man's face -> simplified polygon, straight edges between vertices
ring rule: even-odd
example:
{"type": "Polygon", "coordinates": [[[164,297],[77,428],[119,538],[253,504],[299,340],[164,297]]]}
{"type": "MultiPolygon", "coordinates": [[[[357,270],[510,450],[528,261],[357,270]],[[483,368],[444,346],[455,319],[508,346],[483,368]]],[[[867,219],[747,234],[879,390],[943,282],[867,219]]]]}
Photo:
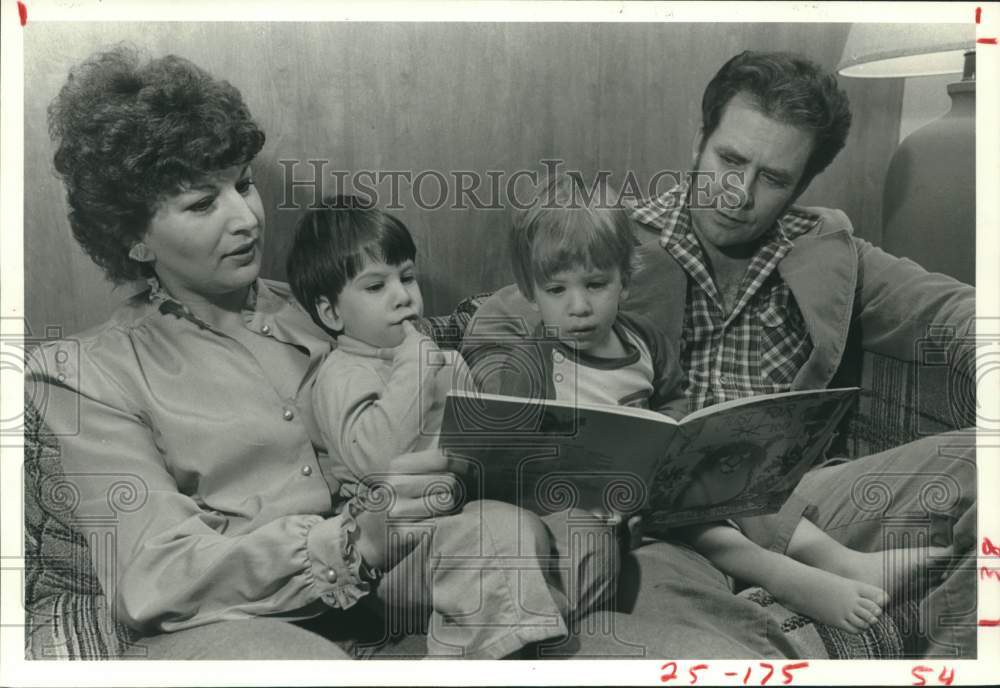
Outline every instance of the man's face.
{"type": "Polygon", "coordinates": [[[769,230],[803,189],[797,188],[813,147],[814,139],[812,132],[774,120],[763,114],[739,93],[727,104],[717,127],[707,139],[701,131],[695,141],[691,199],[691,214],[694,231],[699,240],[725,252],[754,248],[755,241],[769,230]]]}

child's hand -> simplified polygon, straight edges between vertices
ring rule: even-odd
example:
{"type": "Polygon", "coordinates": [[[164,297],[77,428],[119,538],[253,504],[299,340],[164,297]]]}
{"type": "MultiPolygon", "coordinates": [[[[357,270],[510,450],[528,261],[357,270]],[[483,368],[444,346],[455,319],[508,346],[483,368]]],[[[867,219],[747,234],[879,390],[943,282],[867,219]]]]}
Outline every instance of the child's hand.
{"type": "Polygon", "coordinates": [[[449,461],[443,452],[434,449],[400,455],[392,459],[386,472],[379,476],[379,484],[373,491],[365,493],[360,501],[364,509],[357,517],[359,531],[355,545],[367,564],[387,570],[407,554],[412,545],[409,538],[389,538],[391,521],[413,522],[453,513],[457,503],[457,479],[449,470],[449,461]]]}
{"type": "Polygon", "coordinates": [[[412,325],[417,332],[429,338],[433,338],[433,330],[429,321],[422,317],[414,317],[407,320],[406,322],[412,325]]]}
{"type": "Polygon", "coordinates": [[[430,368],[437,368],[450,364],[453,352],[444,352],[439,349],[434,341],[417,326],[422,322],[411,320],[405,320],[402,324],[404,329],[405,337],[399,347],[410,347],[418,351],[424,351],[423,360],[430,368]]]}
{"type": "Polygon", "coordinates": [[[403,330],[404,337],[402,342],[396,348],[396,355],[403,351],[417,355],[420,350],[435,348],[432,340],[421,332],[416,328],[412,319],[402,321],[401,326],[403,330]]]}
{"type": "Polygon", "coordinates": [[[428,338],[424,333],[417,329],[414,318],[413,318],[402,321],[402,325],[404,333],[404,341],[412,339],[418,339],[428,338]]]}

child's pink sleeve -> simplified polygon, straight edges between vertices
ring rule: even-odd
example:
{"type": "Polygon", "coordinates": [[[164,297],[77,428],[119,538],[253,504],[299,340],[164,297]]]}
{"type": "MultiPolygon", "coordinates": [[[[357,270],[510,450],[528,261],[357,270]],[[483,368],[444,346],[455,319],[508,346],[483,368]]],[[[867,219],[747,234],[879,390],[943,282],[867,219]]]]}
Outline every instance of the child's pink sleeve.
{"type": "Polygon", "coordinates": [[[422,428],[422,409],[430,408],[437,393],[432,367],[420,364],[420,355],[424,347],[402,347],[393,362],[388,376],[385,380],[375,369],[362,363],[339,360],[335,352],[319,372],[313,388],[313,405],[319,427],[333,465],[333,475],[342,482],[355,483],[385,472],[393,458],[402,454],[431,447],[436,444],[436,430],[422,428]]]}

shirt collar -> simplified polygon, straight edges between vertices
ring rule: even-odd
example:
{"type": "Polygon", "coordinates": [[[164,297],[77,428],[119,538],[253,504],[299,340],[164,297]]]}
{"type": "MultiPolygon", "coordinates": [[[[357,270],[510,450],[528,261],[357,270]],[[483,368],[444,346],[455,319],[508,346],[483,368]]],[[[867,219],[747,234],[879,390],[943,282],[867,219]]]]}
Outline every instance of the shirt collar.
{"type": "MultiPolygon", "coordinates": [[[[660,230],[660,243],[663,248],[667,248],[689,235],[693,238],[688,200],[689,182],[684,181],[659,196],[632,210],[633,219],[660,230]]],[[[792,240],[814,228],[820,221],[820,216],[793,205],[781,216],[777,219],[775,226],[768,234],[765,244],[773,242],[778,246],[790,247],[792,240]]]]}
{"type": "Polygon", "coordinates": [[[371,358],[377,358],[386,361],[393,361],[396,352],[396,348],[385,348],[375,347],[367,343],[345,334],[340,334],[337,338],[337,348],[343,352],[371,358]]]}
{"type": "MultiPolygon", "coordinates": [[[[211,327],[195,315],[189,307],[172,296],[161,284],[156,276],[150,276],[146,281],[149,289],[147,298],[149,303],[157,308],[161,313],[170,314],[187,319],[203,328],[211,327]]],[[[248,291],[246,300],[242,308],[244,314],[251,315],[257,310],[258,296],[262,286],[261,280],[257,278],[248,291]]]]}

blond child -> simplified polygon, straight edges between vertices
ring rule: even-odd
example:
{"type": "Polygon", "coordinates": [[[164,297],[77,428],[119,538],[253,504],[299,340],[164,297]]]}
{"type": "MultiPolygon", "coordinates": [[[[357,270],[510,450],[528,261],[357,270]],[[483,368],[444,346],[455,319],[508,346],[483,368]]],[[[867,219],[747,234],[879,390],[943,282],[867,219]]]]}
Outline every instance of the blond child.
{"type": "MultiPolygon", "coordinates": [[[[613,197],[600,183],[587,190],[580,178],[560,174],[537,198],[530,209],[516,217],[510,237],[510,252],[517,286],[542,319],[535,337],[552,345],[534,347],[544,358],[533,365],[505,365],[491,356],[477,360],[472,373],[485,392],[524,396],[531,390],[544,390],[544,397],[576,402],[639,406],[679,416],[686,412],[678,357],[653,323],[621,311],[632,275],[636,243],[627,211],[613,203],[598,203],[613,197]],[[526,370],[544,370],[541,382],[522,372],[526,370]],[[480,373],[483,369],[508,371],[502,375],[480,373]]],[[[793,536],[812,553],[824,553],[810,558],[819,568],[755,545],[732,523],[715,523],[686,529],[679,534],[729,576],[763,587],[787,606],[820,621],[856,634],[876,622],[889,598],[882,588],[834,572],[845,570],[844,563],[854,561],[860,571],[870,564],[865,554],[845,548],[804,518],[793,536]]],[[[629,523],[633,531],[639,523],[634,516],[629,523]]]]}

